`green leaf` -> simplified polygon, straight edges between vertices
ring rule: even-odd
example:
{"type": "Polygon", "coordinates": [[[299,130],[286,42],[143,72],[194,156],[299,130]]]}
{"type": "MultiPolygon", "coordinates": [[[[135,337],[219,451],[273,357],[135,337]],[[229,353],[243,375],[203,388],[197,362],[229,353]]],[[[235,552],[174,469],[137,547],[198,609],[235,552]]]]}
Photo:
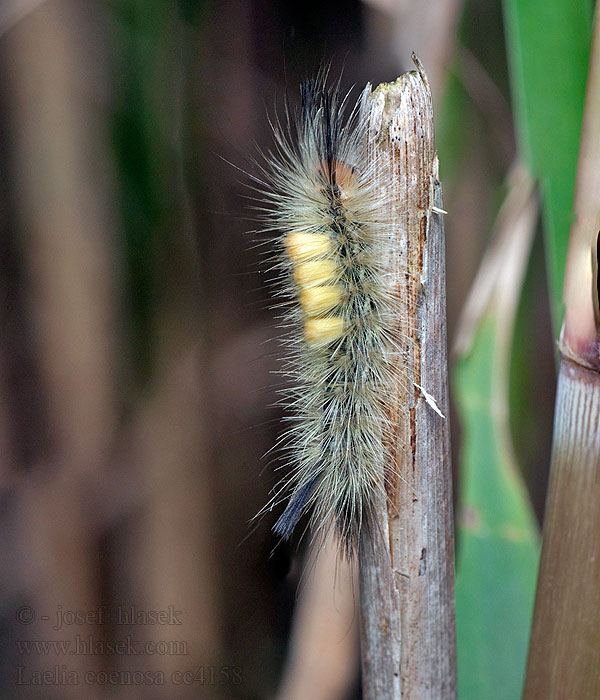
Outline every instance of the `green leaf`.
{"type": "Polygon", "coordinates": [[[467,141],[470,135],[469,123],[470,119],[468,98],[458,74],[458,68],[454,66],[449,73],[440,109],[436,116],[436,148],[439,158],[441,179],[445,183],[455,178],[460,165],[465,156],[467,141]]]}
{"type": "Polygon", "coordinates": [[[541,184],[549,281],[555,331],[560,328],[563,313],[562,296],[563,280],[570,225],[572,221],[572,208],[592,31],[592,0],[504,0],[506,34],[519,149],[532,174],[541,184]]]}
{"type": "Polygon", "coordinates": [[[173,84],[176,67],[173,47],[176,40],[175,7],[170,0],[147,3],[142,0],[109,0],[111,38],[116,63],[114,109],[111,124],[117,191],[120,206],[121,224],[120,229],[123,265],[124,316],[128,323],[130,360],[141,385],[152,377],[155,347],[155,314],[161,299],[161,253],[167,248],[171,233],[176,227],[176,154],[173,147],[173,128],[176,112],[173,84]]]}
{"type": "Polygon", "coordinates": [[[460,511],[458,521],[458,545],[456,595],[459,700],[518,700],[521,696],[538,561],[538,531],[522,479],[515,467],[510,441],[505,434],[494,407],[495,353],[499,343],[497,318],[489,311],[481,318],[470,352],[456,363],[453,383],[462,426],[460,511]]]}

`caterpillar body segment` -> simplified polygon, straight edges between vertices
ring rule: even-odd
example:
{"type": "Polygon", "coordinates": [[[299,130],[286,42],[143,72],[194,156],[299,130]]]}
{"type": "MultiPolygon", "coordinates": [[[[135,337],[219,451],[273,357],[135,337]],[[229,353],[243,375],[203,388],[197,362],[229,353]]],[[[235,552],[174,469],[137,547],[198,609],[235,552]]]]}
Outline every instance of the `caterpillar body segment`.
{"type": "Polygon", "coordinates": [[[302,109],[294,130],[275,126],[276,151],[266,169],[272,189],[263,193],[267,204],[268,228],[281,234],[281,254],[277,264],[281,274],[280,294],[290,302],[282,324],[289,330],[290,356],[286,366],[292,388],[282,396],[292,423],[286,435],[285,452],[291,468],[275,498],[287,493],[288,504],[273,528],[281,537],[289,537],[303,514],[310,510],[312,532],[323,537],[335,526],[343,555],[351,557],[358,544],[361,527],[368,524],[375,497],[384,490],[384,448],[387,422],[385,407],[392,383],[392,358],[394,351],[390,330],[393,317],[393,297],[386,288],[382,249],[386,240],[386,224],[381,218],[383,194],[376,188],[367,153],[367,125],[361,117],[358,105],[344,118],[345,101],[319,79],[306,82],[301,88],[302,109]]]}

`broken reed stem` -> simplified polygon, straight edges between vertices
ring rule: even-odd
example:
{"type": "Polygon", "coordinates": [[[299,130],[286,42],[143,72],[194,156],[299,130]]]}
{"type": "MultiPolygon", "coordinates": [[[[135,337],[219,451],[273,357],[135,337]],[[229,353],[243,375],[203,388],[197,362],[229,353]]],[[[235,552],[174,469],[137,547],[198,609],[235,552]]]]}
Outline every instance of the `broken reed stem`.
{"type": "Polygon", "coordinates": [[[566,312],[560,343],[561,356],[557,392],[550,476],[543,531],[543,542],[524,694],[524,700],[561,700],[565,698],[596,700],[600,697],[600,318],[598,274],[600,223],[600,5],[597,6],[574,204],[575,216],[570,235],[564,293],[566,312]]]}
{"type": "Polygon", "coordinates": [[[403,350],[398,356],[397,385],[388,411],[393,433],[387,452],[389,461],[385,466],[387,500],[378,504],[374,525],[362,538],[359,557],[361,605],[361,645],[364,699],[453,700],[456,696],[454,601],[454,560],[452,494],[448,420],[437,413],[432,403],[448,416],[444,238],[442,214],[433,208],[441,208],[441,188],[438,178],[437,158],[433,146],[433,119],[430,89],[420,63],[414,59],[419,71],[405,74],[394,83],[381,85],[368,97],[370,156],[377,164],[377,185],[387,194],[383,199],[389,209],[390,251],[392,272],[391,287],[403,308],[398,318],[397,341],[403,350]]]}

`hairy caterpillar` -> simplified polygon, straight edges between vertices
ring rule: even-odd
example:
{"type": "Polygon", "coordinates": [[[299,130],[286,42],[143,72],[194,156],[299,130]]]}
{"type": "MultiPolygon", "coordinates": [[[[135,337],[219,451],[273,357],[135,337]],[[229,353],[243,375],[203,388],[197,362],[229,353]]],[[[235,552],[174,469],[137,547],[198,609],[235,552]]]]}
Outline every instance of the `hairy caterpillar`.
{"type": "Polygon", "coordinates": [[[292,120],[288,112],[285,125],[274,123],[276,150],[267,156],[268,164],[262,168],[269,187],[262,190],[268,230],[280,233],[277,268],[281,275],[280,295],[285,299],[284,323],[289,329],[290,357],[285,369],[293,386],[283,397],[292,424],[283,437],[291,469],[275,499],[282,493],[290,494],[287,504],[273,531],[287,539],[303,514],[311,510],[311,530],[323,536],[335,527],[343,554],[350,558],[357,547],[362,526],[368,526],[376,495],[385,493],[383,469],[387,422],[385,408],[393,371],[392,357],[397,350],[393,338],[394,297],[386,287],[385,253],[386,225],[381,216],[383,192],[375,185],[373,157],[369,158],[364,103],[371,89],[368,85],[354,109],[346,110],[347,96],[341,99],[336,88],[327,88],[323,75],[301,85],[301,109],[292,120]]]}

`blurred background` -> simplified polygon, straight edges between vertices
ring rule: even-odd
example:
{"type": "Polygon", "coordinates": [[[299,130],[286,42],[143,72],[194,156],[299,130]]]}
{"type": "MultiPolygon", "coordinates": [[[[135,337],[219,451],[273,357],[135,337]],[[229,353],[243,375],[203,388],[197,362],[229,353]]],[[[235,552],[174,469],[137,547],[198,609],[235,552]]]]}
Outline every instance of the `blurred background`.
{"type": "MultiPolygon", "coordinates": [[[[423,60],[434,94],[438,148],[446,211],[449,344],[506,191],[506,176],[516,157],[501,2],[499,0],[4,0],[0,6],[0,695],[7,698],[359,698],[356,590],[339,591],[339,606],[330,606],[334,585],[330,577],[322,592],[300,584],[307,539],[277,546],[270,529],[278,513],[250,522],[268,500],[279,464],[277,454],[265,456],[282,432],[279,409],[275,405],[279,338],[255,236],[247,172],[259,148],[268,149],[272,138],[268,117],[285,98],[297,103],[298,83],[328,63],[344,89],[393,80],[411,67],[411,50],[423,60]],[[343,612],[341,623],[330,620],[332,607],[343,612]]],[[[542,518],[554,391],[554,350],[543,254],[538,234],[529,263],[517,317],[511,375],[514,444],[538,518],[542,518]]],[[[461,445],[461,423],[452,415],[455,480],[461,445]]]]}

